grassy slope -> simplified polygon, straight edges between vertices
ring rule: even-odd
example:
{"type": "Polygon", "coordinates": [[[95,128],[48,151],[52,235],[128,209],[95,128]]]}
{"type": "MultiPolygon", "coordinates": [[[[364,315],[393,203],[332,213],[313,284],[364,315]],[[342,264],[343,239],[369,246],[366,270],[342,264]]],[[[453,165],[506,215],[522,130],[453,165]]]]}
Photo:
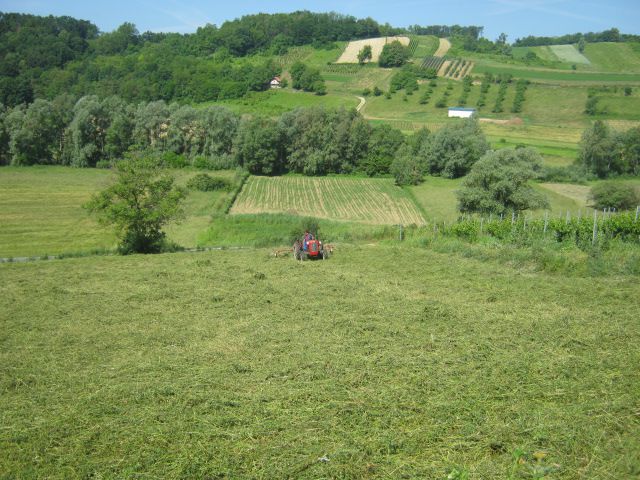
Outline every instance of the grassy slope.
{"type": "Polygon", "coordinates": [[[638,323],[638,277],[583,278],[522,272],[495,264],[413,248],[366,247],[339,249],[330,261],[299,264],[289,259],[274,259],[263,251],[92,258],[0,266],[2,326],[0,330],[0,410],[2,414],[0,476],[9,478],[154,477],[218,478],[444,478],[455,469],[467,471],[470,478],[531,478],[535,469],[550,468],[554,479],[634,478],[640,465],[637,408],[640,380],[638,372],[640,331],[638,323]]]}
{"type": "MultiPolygon", "coordinates": [[[[81,206],[90,199],[91,194],[105,187],[110,182],[111,173],[105,170],[42,166],[44,167],[1,167],[0,175],[0,257],[40,255],[113,248],[115,244],[115,238],[111,229],[100,227],[81,206]]],[[[213,212],[213,206],[221,194],[217,192],[208,193],[190,192],[185,204],[186,219],[178,225],[172,225],[167,229],[169,238],[185,246],[196,246],[196,234],[205,229],[213,212]]],[[[197,172],[189,170],[172,171],[178,183],[184,185],[189,177],[197,172]]],[[[213,175],[232,177],[233,172],[217,172],[213,175]]]]}
{"type": "Polygon", "coordinates": [[[611,43],[605,42],[603,43],[587,43],[584,54],[590,60],[592,68],[599,71],[618,72],[640,72],[640,50],[634,49],[632,44],[628,43],[611,43]]]}

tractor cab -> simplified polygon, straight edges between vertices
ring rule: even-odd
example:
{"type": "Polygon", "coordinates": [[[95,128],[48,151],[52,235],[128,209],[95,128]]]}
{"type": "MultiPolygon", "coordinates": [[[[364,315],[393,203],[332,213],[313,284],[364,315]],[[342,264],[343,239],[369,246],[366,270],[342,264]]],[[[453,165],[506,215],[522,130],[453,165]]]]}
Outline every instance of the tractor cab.
{"type": "Polygon", "coordinates": [[[305,249],[309,257],[317,257],[320,253],[321,255],[322,246],[321,242],[318,240],[314,239],[312,240],[308,240],[306,243],[306,249],[305,249]]]}

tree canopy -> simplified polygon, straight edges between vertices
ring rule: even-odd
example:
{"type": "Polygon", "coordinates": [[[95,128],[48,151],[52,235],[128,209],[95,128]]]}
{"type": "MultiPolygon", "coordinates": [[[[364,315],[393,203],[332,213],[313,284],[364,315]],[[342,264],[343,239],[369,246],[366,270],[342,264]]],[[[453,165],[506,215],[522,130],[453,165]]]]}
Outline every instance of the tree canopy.
{"type": "Polygon", "coordinates": [[[518,212],[529,209],[548,208],[548,201],[541,193],[534,190],[528,183],[532,180],[537,178],[542,167],[542,158],[536,150],[531,148],[507,149],[489,152],[473,165],[469,174],[464,180],[461,188],[457,193],[459,204],[459,211],[464,212],[490,214],[503,214],[509,212],[518,212]]]}
{"type": "Polygon", "coordinates": [[[477,121],[473,119],[469,119],[459,122],[448,124],[433,135],[430,142],[426,143],[420,152],[430,174],[451,178],[457,178],[466,175],[473,165],[486,153],[489,148],[487,141],[477,121]]]}
{"type": "Polygon", "coordinates": [[[397,39],[384,45],[378,61],[381,67],[398,67],[403,65],[408,60],[409,56],[408,49],[401,44],[397,39]]]}
{"type": "Polygon", "coordinates": [[[181,218],[183,214],[181,203],[186,196],[185,191],[174,184],[174,179],[144,159],[120,161],[116,167],[117,179],[112,185],[95,195],[85,206],[89,211],[97,215],[100,222],[115,226],[119,241],[119,250],[123,253],[157,253],[166,248],[165,235],[162,229],[169,221],[181,218]]]}

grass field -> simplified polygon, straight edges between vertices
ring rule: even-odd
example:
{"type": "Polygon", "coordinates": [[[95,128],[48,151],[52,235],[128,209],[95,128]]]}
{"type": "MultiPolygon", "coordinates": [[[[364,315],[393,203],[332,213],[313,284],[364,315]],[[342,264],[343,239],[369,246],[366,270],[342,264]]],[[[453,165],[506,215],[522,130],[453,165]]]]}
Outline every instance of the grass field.
{"type": "Polygon", "coordinates": [[[2,427],[0,431],[0,478],[468,478],[623,479],[640,475],[638,348],[638,277],[570,277],[518,270],[492,262],[409,247],[364,246],[339,248],[328,262],[301,263],[270,257],[267,250],[73,259],[58,261],[0,265],[0,379],[2,427]]]}
{"type": "Polygon", "coordinates": [[[574,45],[553,45],[549,47],[549,48],[554,55],[561,61],[573,64],[590,64],[590,60],[581,53],[578,50],[574,45]]]}
{"type": "Polygon", "coordinates": [[[374,179],[329,177],[319,178],[296,176],[272,177],[254,177],[246,183],[230,213],[235,214],[281,213],[377,224],[423,224],[425,220],[411,198],[403,189],[395,186],[392,179],[374,179]]]}
{"type": "Polygon", "coordinates": [[[212,105],[221,105],[241,114],[249,113],[277,117],[283,113],[294,109],[298,107],[305,107],[324,106],[328,108],[354,108],[358,105],[359,101],[354,95],[346,94],[337,94],[321,96],[310,93],[295,91],[291,89],[284,89],[280,90],[271,90],[264,92],[255,92],[242,99],[200,104],[201,107],[212,105]]]}
{"type": "Polygon", "coordinates": [[[590,61],[593,68],[600,71],[621,72],[640,72],[640,50],[633,48],[633,44],[629,43],[614,43],[604,42],[602,43],[587,43],[585,49],[585,54],[590,61]]]}
{"type": "MultiPolygon", "coordinates": [[[[100,227],[81,206],[89,200],[92,193],[102,189],[110,182],[112,175],[108,170],[44,166],[40,167],[0,167],[0,257],[27,256],[64,253],[113,248],[116,240],[111,229],[100,227]]],[[[186,218],[182,223],[168,226],[168,237],[186,247],[196,246],[196,235],[206,228],[214,211],[214,205],[223,193],[215,192],[190,192],[185,203],[186,218]]],[[[171,172],[182,186],[196,172],[189,170],[176,170],[171,172]]],[[[231,177],[233,172],[215,172],[215,175],[231,177]]]]}

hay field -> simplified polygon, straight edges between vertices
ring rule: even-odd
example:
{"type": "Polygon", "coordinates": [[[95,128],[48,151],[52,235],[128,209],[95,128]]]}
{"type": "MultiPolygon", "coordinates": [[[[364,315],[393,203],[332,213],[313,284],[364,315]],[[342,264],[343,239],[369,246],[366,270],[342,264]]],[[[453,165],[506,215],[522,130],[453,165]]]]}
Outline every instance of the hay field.
{"type": "Polygon", "coordinates": [[[315,178],[294,176],[282,177],[251,177],[241,192],[231,210],[230,214],[282,213],[352,221],[374,224],[424,224],[425,220],[419,209],[406,191],[394,185],[391,179],[336,178],[330,177],[315,178]]]}
{"type": "Polygon", "coordinates": [[[572,45],[554,45],[550,47],[551,51],[562,61],[570,63],[581,64],[590,64],[590,61],[583,55],[572,45]]]}
{"type": "Polygon", "coordinates": [[[367,39],[349,42],[344,51],[336,63],[358,63],[357,55],[365,45],[370,45],[372,48],[372,62],[377,62],[384,46],[386,43],[390,43],[397,40],[404,46],[408,46],[410,42],[409,38],[405,36],[399,36],[395,37],[383,37],[367,39]]]}

